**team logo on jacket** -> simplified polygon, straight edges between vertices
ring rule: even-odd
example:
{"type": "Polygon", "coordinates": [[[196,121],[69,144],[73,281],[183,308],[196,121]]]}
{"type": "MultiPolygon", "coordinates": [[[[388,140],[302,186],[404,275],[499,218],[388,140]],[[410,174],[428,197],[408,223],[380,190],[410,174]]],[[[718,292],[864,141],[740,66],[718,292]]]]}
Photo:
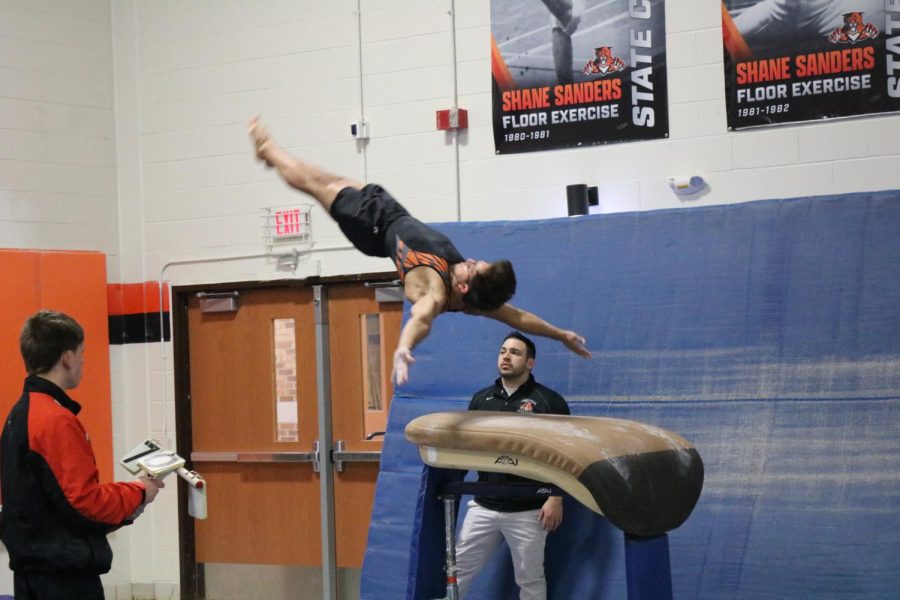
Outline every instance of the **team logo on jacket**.
{"type": "Polygon", "coordinates": [[[494,464],[499,464],[509,466],[517,466],[518,462],[517,459],[505,455],[501,455],[496,459],[494,464]]]}
{"type": "Polygon", "coordinates": [[[534,412],[534,409],[536,404],[533,400],[529,399],[523,399],[520,403],[517,412],[520,413],[530,413],[534,412]]]}

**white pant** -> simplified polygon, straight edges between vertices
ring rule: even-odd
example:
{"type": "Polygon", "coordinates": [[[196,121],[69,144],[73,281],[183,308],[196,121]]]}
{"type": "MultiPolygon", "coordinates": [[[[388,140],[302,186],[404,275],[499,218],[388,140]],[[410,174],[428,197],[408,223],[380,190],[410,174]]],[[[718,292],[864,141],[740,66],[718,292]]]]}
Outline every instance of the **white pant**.
{"type": "Polygon", "coordinates": [[[475,576],[488,561],[504,538],[510,549],[514,570],[515,580],[520,589],[520,600],[546,600],[546,583],[544,575],[544,551],[547,532],[543,528],[539,518],[540,510],[506,513],[485,509],[472,500],[467,503],[468,510],[458,536],[457,557],[459,598],[464,599],[475,576]]]}

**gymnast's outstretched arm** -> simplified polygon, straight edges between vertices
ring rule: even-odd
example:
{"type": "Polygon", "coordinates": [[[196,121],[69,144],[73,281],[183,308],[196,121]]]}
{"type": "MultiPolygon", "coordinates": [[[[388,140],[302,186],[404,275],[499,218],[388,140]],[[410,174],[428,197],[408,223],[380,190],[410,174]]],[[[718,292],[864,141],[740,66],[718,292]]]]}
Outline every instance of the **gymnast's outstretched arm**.
{"type": "Polygon", "coordinates": [[[442,312],[442,303],[438,301],[430,294],[424,294],[414,301],[411,308],[410,317],[402,329],[398,345],[393,356],[392,378],[398,386],[405,384],[408,380],[409,365],[415,361],[411,353],[412,349],[430,333],[433,320],[442,312]]]}
{"type": "Polygon", "coordinates": [[[549,323],[533,313],[515,307],[507,303],[495,311],[482,313],[477,313],[504,323],[520,331],[556,340],[564,344],[568,349],[584,358],[590,358],[591,353],[585,346],[585,339],[574,331],[561,329],[549,323]]]}

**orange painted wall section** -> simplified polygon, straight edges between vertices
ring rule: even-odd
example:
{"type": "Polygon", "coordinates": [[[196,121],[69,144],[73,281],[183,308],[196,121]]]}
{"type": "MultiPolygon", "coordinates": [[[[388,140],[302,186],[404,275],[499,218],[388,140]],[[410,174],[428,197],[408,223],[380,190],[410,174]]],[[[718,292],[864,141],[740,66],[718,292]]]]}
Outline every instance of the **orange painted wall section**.
{"type": "Polygon", "coordinates": [[[162,305],[164,312],[169,312],[169,298],[168,285],[163,285],[162,294],[160,294],[160,286],[158,282],[153,281],[140,283],[120,284],[108,284],[108,315],[116,315],[150,313],[160,313],[160,299],[162,296],[162,305]]]}
{"type": "Polygon", "coordinates": [[[106,273],[104,254],[92,252],[71,252],[0,250],[0,280],[3,284],[0,300],[0,360],[4,366],[0,371],[0,413],[4,418],[21,394],[25,371],[19,350],[18,339],[25,318],[42,308],[64,312],[78,321],[85,331],[85,361],[83,378],[78,388],[69,391],[69,395],[83,406],[79,417],[90,434],[102,482],[113,481],[112,420],[106,273]]]}
{"type": "Polygon", "coordinates": [[[39,255],[35,253],[0,251],[0,281],[2,281],[2,293],[0,293],[0,363],[3,367],[0,371],[0,413],[4,420],[12,406],[21,394],[25,370],[19,350],[18,338],[24,321],[40,304],[39,267],[39,255]]]}

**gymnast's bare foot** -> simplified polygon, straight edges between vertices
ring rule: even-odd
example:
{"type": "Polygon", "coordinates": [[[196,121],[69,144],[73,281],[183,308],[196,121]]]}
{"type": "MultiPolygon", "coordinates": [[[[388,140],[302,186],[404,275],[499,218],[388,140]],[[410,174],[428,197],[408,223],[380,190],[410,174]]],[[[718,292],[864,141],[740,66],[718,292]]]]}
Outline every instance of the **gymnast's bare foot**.
{"type": "Polygon", "coordinates": [[[250,121],[248,127],[248,132],[254,144],[256,155],[258,159],[264,161],[268,167],[272,167],[273,165],[268,155],[270,151],[275,145],[268,130],[260,121],[259,116],[254,116],[250,121]]]}

